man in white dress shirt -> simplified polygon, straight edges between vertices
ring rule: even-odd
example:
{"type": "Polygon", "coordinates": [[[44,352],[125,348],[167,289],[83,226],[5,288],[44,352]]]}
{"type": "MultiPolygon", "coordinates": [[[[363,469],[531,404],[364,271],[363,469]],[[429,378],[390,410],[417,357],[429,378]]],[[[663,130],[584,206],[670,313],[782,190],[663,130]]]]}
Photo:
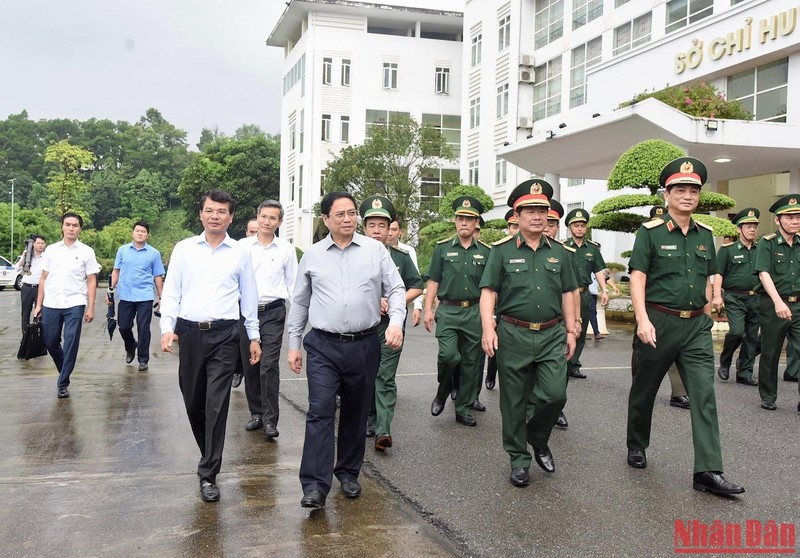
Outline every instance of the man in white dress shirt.
{"type": "Polygon", "coordinates": [[[43,253],[46,247],[46,241],[44,237],[38,234],[31,237],[33,241],[28,249],[32,250],[29,271],[23,275],[20,294],[21,298],[21,322],[23,335],[26,327],[30,322],[31,313],[36,304],[38,293],[38,287],[42,272],[42,267],[43,253]]]}
{"type": "MultiPolygon", "coordinates": [[[[394,220],[390,225],[387,240],[387,244],[394,246],[407,252],[418,271],[419,269],[416,252],[414,247],[400,241],[403,231],[398,221],[394,220]]],[[[415,328],[421,323],[421,319],[423,303],[423,294],[414,299],[412,317],[412,324],[415,328]]]]}
{"type": "Polygon", "coordinates": [[[235,200],[224,190],[211,190],[200,200],[200,219],[204,229],[202,234],[178,242],[172,252],[161,301],[161,347],[164,352],[173,352],[173,341],[179,336],[179,382],[191,427],[201,455],[197,470],[200,480],[201,498],[208,502],[220,500],[216,479],[221,466],[232,379],[238,354],[240,330],[237,326],[241,314],[250,343],[250,363],[258,362],[261,357],[257,312],[258,294],[250,258],[245,250],[226,233],[234,218],[235,200]]]}
{"type": "MultiPolygon", "coordinates": [[[[298,265],[295,247],[275,234],[282,223],[284,211],[279,201],[269,199],[261,203],[257,210],[258,230],[256,236],[250,236],[239,241],[250,255],[258,291],[258,315],[262,353],[260,363],[249,365],[244,351],[242,357],[245,379],[245,389],[251,418],[246,426],[246,430],[255,430],[262,426],[264,435],[268,440],[280,436],[277,427],[279,415],[278,399],[280,375],[279,363],[286,315],[286,303],[291,301],[298,265]]],[[[240,350],[244,348],[240,342],[240,350]]]]}

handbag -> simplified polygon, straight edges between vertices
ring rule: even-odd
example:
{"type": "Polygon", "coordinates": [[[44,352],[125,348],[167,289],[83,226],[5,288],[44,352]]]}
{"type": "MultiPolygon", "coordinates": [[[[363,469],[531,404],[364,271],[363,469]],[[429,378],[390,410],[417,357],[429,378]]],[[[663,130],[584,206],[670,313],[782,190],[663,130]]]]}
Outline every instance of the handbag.
{"type": "Polygon", "coordinates": [[[31,323],[26,326],[24,335],[23,335],[17,355],[17,358],[21,360],[27,360],[47,355],[47,350],[45,346],[41,321],[37,318],[31,323]]]}

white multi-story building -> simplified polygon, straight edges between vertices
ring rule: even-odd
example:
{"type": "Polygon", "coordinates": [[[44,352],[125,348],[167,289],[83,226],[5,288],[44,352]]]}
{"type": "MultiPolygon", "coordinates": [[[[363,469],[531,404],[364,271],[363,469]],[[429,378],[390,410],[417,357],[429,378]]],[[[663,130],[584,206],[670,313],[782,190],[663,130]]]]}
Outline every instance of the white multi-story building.
{"type": "MultiPolygon", "coordinates": [[[[266,43],[284,49],[283,96],[281,108],[281,199],[286,211],[281,235],[302,249],[312,244],[318,222],[312,207],[320,200],[326,166],[348,145],[363,143],[370,126],[384,124],[397,114],[408,114],[419,122],[438,126],[457,154],[461,143],[462,2],[458,0],[439,0],[435,3],[418,0],[406,0],[392,5],[366,1],[322,0],[291,0],[266,43]]],[[[439,197],[439,184],[458,175],[458,162],[448,168],[428,169],[423,180],[423,197],[439,197]]]]}
{"type": "MultiPolygon", "coordinates": [[[[752,204],[762,210],[762,233],[772,229],[766,210],[775,198],[790,191],[798,192],[800,157],[800,96],[790,93],[800,91],[800,3],[785,0],[466,0],[464,8],[464,55],[462,180],[482,185],[499,205],[503,205],[511,187],[535,174],[552,182],[565,208],[591,207],[611,195],[643,191],[608,192],[604,181],[619,156],[636,142],[657,137],[672,142],[707,163],[710,179],[705,189],[728,194],[738,201],[731,213],[752,204]],[[652,100],[621,109],[619,105],[641,92],[700,82],[711,82],[730,99],[740,99],[755,115],[755,122],[694,119],[652,100]]],[[[632,246],[633,236],[595,230],[594,238],[602,243],[605,261],[621,261],[619,254],[632,246]]]]}

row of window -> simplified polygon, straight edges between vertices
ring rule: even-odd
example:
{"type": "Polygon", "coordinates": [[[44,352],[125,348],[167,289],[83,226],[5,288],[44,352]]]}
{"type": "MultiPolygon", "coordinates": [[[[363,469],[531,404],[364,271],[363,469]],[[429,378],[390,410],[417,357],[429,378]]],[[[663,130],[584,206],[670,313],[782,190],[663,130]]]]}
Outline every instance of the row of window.
{"type": "MultiPolygon", "coordinates": [[[[398,89],[398,83],[399,65],[395,62],[383,62],[381,78],[381,84],[383,89],[392,90],[398,89]]],[[[450,79],[451,71],[450,67],[444,66],[436,66],[434,77],[434,91],[436,94],[447,95],[450,93],[450,79]]],[[[322,85],[334,85],[334,61],[332,57],[324,57],[322,68],[322,85]]],[[[341,86],[349,87],[351,83],[351,59],[342,59],[340,65],[339,79],[338,82],[341,86]]]]}

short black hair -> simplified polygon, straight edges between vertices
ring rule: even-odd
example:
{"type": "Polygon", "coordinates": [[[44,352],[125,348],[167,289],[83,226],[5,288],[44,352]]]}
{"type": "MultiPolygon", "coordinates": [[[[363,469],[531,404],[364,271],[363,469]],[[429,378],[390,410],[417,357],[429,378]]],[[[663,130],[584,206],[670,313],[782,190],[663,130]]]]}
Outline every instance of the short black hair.
{"type": "Polygon", "coordinates": [[[336,200],[344,198],[351,200],[355,208],[357,208],[357,204],[355,198],[350,193],[343,191],[336,192],[332,192],[325,195],[320,204],[321,214],[329,216],[332,205],[336,200]]]}
{"type": "Polygon", "coordinates": [[[63,213],[61,220],[61,224],[63,225],[65,220],[68,218],[77,218],[78,221],[81,228],[83,227],[83,220],[81,216],[76,213],[72,212],[68,212],[64,214],[63,213]]]}
{"type": "Polygon", "coordinates": [[[30,237],[31,240],[35,242],[36,240],[40,239],[44,241],[45,242],[47,242],[45,237],[41,235],[37,234],[31,234],[30,237]]]}
{"type": "Polygon", "coordinates": [[[199,203],[199,209],[202,213],[206,200],[209,199],[218,203],[227,203],[229,211],[232,215],[235,211],[236,201],[230,194],[223,190],[219,189],[212,189],[202,196],[199,203]]]}
{"type": "Polygon", "coordinates": [[[138,226],[145,228],[149,235],[149,224],[143,220],[138,220],[140,221],[135,222],[133,226],[133,231],[138,226]]]}

